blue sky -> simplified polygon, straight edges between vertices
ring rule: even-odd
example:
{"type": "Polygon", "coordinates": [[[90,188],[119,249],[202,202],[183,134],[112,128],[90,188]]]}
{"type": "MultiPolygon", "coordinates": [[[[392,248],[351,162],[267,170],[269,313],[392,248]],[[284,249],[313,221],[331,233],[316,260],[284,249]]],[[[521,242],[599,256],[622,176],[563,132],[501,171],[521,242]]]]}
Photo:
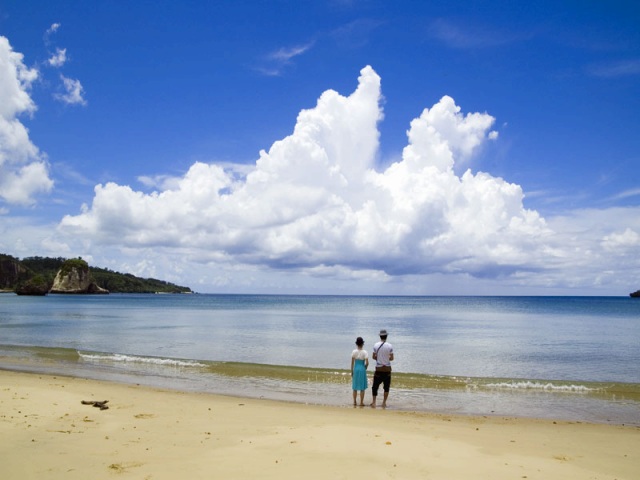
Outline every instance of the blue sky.
{"type": "Polygon", "coordinates": [[[626,1],[507,2],[327,1],[216,2],[12,1],[0,2],[0,251],[21,258],[34,255],[85,258],[93,265],[176,282],[201,292],[404,294],[570,294],[625,295],[640,286],[640,6],[626,1]]]}

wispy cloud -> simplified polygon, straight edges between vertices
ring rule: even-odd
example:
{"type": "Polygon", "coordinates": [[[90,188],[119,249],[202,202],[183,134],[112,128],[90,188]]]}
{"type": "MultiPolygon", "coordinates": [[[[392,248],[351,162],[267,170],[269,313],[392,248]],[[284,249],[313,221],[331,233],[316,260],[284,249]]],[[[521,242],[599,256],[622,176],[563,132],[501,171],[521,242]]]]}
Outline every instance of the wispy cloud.
{"type": "Polygon", "coordinates": [[[61,25],[60,23],[54,23],[45,31],[44,38],[45,45],[49,45],[50,43],[50,36],[57,32],[61,25]]]}
{"type": "Polygon", "coordinates": [[[309,44],[287,48],[281,48],[274,52],[268,55],[268,58],[277,62],[286,63],[290,62],[292,58],[296,57],[303,54],[310,49],[313,45],[313,43],[309,43],[309,44]]]}
{"type": "Polygon", "coordinates": [[[383,22],[379,20],[367,19],[358,19],[342,26],[332,31],[329,35],[341,46],[351,48],[358,48],[367,44],[373,31],[383,24],[383,22]]]}
{"type": "Polygon", "coordinates": [[[591,65],[587,69],[587,73],[593,76],[604,78],[613,78],[640,75],[640,59],[632,59],[591,65]]]}
{"type": "Polygon", "coordinates": [[[612,197],[613,200],[620,200],[637,196],[640,197],[640,188],[635,188],[637,189],[632,189],[626,190],[617,194],[612,197]]]}
{"type": "MultiPolygon", "coordinates": [[[[63,93],[54,93],[53,97],[57,100],[69,105],[86,105],[87,103],[83,86],[79,80],[70,78],[60,74],[60,79],[62,83],[59,88],[63,93]]],[[[56,47],[55,53],[51,53],[46,63],[50,67],[58,69],[62,67],[68,62],[67,49],[56,47]]],[[[58,31],[61,27],[61,23],[53,23],[46,31],[44,37],[47,50],[51,45],[50,36],[58,31]]]]}
{"type": "Polygon", "coordinates": [[[308,43],[291,47],[282,47],[266,55],[263,64],[256,67],[256,70],[267,76],[280,76],[282,73],[285,67],[292,64],[294,58],[298,57],[304,54],[314,46],[315,42],[312,41],[308,43]]]}
{"type": "Polygon", "coordinates": [[[93,179],[88,177],[79,171],[75,168],[70,163],[64,162],[59,161],[54,163],[53,166],[58,176],[72,181],[75,183],[80,185],[93,187],[97,182],[93,179]]]}
{"type": "Polygon", "coordinates": [[[66,53],[66,49],[56,48],[56,53],[51,56],[48,60],[48,64],[53,67],[61,67],[66,63],[67,59],[66,53]]]}
{"type": "Polygon", "coordinates": [[[260,64],[254,68],[265,76],[281,76],[284,72],[285,68],[293,64],[295,59],[309,52],[316,44],[318,40],[327,39],[331,39],[342,47],[351,48],[358,48],[367,44],[371,35],[374,30],[384,23],[383,21],[365,18],[358,19],[343,25],[329,32],[316,34],[314,39],[306,43],[286,47],[282,47],[269,53],[262,58],[260,64]]]}
{"type": "Polygon", "coordinates": [[[63,83],[64,93],[55,94],[54,98],[68,105],[86,105],[87,103],[84,97],[84,90],[80,81],[75,79],[68,78],[63,75],[59,75],[63,83]]]}
{"type": "Polygon", "coordinates": [[[49,27],[51,28],[47,29],[46,34],[49,35],[56,32],[60,27],[62,25],[59,23],[54,23],[49,27]]]}
{"type": "Polygon", "coordinates": [[[499,31],[489,26],[471,25],[465,25],[457,24],[445,19],[437,19],[429,25],[428,32],[432,37],[444,43],[451,48],[466,49],[474,49],[495,47],[508,44],[528,38],[529,35],[521,33],[515,33],[499,31]]]}

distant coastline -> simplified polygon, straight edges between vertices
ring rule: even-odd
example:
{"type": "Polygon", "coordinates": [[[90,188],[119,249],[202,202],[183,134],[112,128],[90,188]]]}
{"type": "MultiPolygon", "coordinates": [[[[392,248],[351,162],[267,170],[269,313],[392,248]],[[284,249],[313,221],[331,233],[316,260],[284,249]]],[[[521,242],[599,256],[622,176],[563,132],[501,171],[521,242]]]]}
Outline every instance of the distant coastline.
{"type": "MultiPolygon", "coordinates": [[[[35,257],[28,257],[21,259],[16,258],[9,255],[0,253],[0,293],[15,293],[17,288],[32,280],[37,278],[42,282],[52,285],[57,273],[68,259],[63,258],[35,257]]],[[[177,285],[166,281],[153,278],[141,278],[128,273],[123,273],[99,267],[89,267],[93,282],[99,287],[113,293],[194,293],[189,287],[177,285]]]]}

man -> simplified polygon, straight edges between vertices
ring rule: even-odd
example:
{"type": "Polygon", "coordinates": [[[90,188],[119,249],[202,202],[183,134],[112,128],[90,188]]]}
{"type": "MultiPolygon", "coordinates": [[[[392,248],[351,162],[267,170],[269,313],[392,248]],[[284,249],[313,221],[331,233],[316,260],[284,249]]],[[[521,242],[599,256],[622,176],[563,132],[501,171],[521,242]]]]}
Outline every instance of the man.
{"type": "Polygon", "coordinates": [[[380,341],[375,344],[373,348],[373,359],[376,360],[376,367],[373,379],[372,394],[372,400],[371,407],[376,408],[376,399],[379,387],[382,383],[384,392],[382,407],[386,409],[391,380],[391,363],[394,359],[393,346],[386,341],[388,334],[385,329],[379,331],[380,341]]]}

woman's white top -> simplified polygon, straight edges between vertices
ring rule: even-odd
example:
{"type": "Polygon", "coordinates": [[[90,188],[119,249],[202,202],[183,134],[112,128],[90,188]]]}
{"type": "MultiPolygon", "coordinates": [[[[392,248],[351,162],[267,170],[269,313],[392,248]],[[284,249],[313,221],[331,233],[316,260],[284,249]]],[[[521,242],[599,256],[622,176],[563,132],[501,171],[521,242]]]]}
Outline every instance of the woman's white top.
{"type": "Polygon", "coordinates": [[[358,360],[365,360],[368,358],[368,354],[366,350],[362,349],[355,349],[352,353],[352,358],[358,360]]]}

